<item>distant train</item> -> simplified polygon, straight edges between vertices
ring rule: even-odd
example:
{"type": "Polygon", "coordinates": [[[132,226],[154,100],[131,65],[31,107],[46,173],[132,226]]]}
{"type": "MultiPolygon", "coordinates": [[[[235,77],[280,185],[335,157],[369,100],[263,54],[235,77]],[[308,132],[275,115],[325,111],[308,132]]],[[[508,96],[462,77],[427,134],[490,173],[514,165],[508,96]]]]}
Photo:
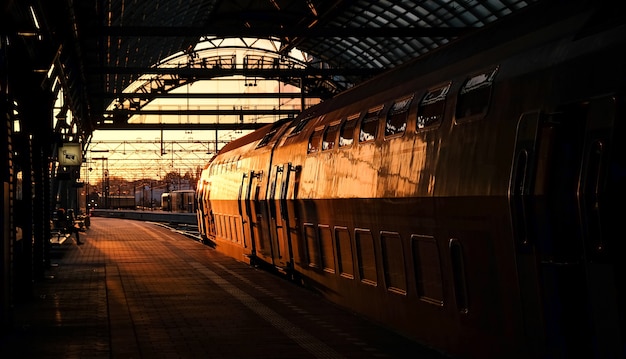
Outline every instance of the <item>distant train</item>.
{"type": "Polygon", "coordinates": [[[601,1],[599,7],[573,11],[576,6],[557,6],[558,12],[544,13],[536,9],[432,52],[305,111],[296,119],[279,121],[226,145],[203,171],[198,184],[198,224],[203,237],[219,251],[241,260],[267,265],[311,288],[330,300],[451,356],[466,358],[625,358],[626,349],[626,272],[623,207],[626,199],[626,17],[606,9],[601,1]]]}
{"type": "Polygon", "coordinates": [[[134,195],[127,196],[129,195],[110,195],[105,198],[101,198],[102,203],[100,207],[101,208],[127,209],[136,209],[136,204],[134,195]]]}
{"type": "Polygon", "coordinates": [[[178,190],[162,194],[161,203],[162,201],[162,210],[167,211],[179,213],[196,213],[197,208],[196,191],[194,190],[178,190]]]}

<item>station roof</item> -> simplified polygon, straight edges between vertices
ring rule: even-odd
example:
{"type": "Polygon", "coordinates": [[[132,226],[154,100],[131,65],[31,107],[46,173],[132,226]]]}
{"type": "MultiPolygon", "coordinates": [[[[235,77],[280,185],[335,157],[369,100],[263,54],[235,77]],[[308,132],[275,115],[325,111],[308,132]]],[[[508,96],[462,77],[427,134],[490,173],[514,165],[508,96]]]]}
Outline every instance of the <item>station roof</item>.
{"type": "MultiPolygon", "coordinates": [[[[306,0],[7,0],[3,6],[3,22],[8,36],[21,43],[23,54],[27,61],[20,59],[21,70],[41,73],[43,83],[50,67],[62,80],[59,85],[66,89],[69,103],[75,116],[80,119],[81,130],[88,134],[97,128],[98,121],[117,94],[121,94],[129,84],[146,72],[193,78],[200,76],[206,78],[238,74],[282,78],[286,76],[318,79],[317,90],[324,89],[327,97],[385,70],[392,68],[447,44],[490,23],[502,20],[528,8],[550,2],[546,0],[440,0],[390,1],[336,0],[330,1],[306,0]],[[277,44],[275,52],[279,57],[296,48],[310,55],[306,68],[292,73],[259,69],[242,72],[215,67],[194,69],[190,66],[158,71],[155,66],[176,53],[185,52],[192,54],[196,45],[204,39],[232,38],[270,38],[277,44]]],[[[317,91],[313,86],[306,91],[317,91]]]]}

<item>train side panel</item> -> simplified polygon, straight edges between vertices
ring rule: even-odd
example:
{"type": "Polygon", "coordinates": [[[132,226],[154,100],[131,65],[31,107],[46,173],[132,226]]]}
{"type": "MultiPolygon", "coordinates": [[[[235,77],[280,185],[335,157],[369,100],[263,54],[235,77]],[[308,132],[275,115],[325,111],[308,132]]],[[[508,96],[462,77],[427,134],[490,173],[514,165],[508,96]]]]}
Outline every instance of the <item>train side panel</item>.
{"type": "MultiPolygon", "coordinates": [[[[564,228],[576,221],[577,172],[581,170],[584,123],[574,117],[554,139],[554,113],[561,113],[567,103],[577,100],[582,104],[601,94],[587,80],[580,82],[579,69],[593,67],[597,62],[592,59],[573,65],[568,63],[523,75],[533,64],[522,56],[516,60],[477,67],[453,81],[451,101],[446,107],[447,121],[436,135],[437,143],[425,141],[426,131],[409,134],[405,138],[357,143],[344,157],[348,166],[339,166],[343,154],[322,149],[325,130],[333,126],[327,113],[326,128],[319,123],[309,126],[299,140],[308,143],[308,154],[288,152],[287,157],[303,168],[296,206],[302,226],[294,246],[295,267],[309,285],[333,300],[411,335],[460,355],[543,355],[547,353],[594,353],[597,349],[593,343],[608,333],[593,333],[591,318],[606,313],[588,311],[590,291],[580,242],[581,228],[564,228]],[[533,171],[543,181],[553,172],[551,195],[564,201],[541,205],[541,213],[561,213],[552,217],[557,228],[543,233],[531,250],[518,247],[519,239],[513,235],[510,195],[510,178],[519,123],[530,120],[536,112],[545,114],[535,151],[542,161],[533,171]],[[400,213],[391,204],[395,195],[423,198],[418,207],[424,212],[412,217],[406,216],[408,206],[404,204],[400,213]],[[340,272],[341,241],[348,236],[356,270],[351,273],[340,272]],[[563,237],[573,240],[562,247],[572,257],[555,262],[545,246],[564,241],[563,237]],[[462,86],[487,79],[484,93],[464,95],[462,86]],[[420,326],[430,311],[418,309],[425,304],[440,306],[431,317],[438,325],[420,326]],[[429,251],[440,256],[426,272],[419,253],[429,251]],[[424,296],[424,278],[440,280],[433,293],[424,296]],[[413,173],[403,174],[401,162],[410,163],[413,173]],[[331,198],[365,198],[344,202],[331,198]],[[425,222],[423,227],[414,225],[415,217],[425,222]],[[355,285],[346,284],[345,278],[356,278],[355,285]],[[563,152],[572,149],[579,152],[575,155],[563,152]],[[341,180],[351,185],[342,188],[341,180]],[[413,193],[401,192],[412,187],[413,193]],[[554,316],[555,304],[560,312],[554,316]],[[393,264],[401,258],[402,265],[393,264]]],[[[558,63],[563,50],[557,43],[555,48],[548,47],[536,50],[536,56],[552,51],[551,59],[558,63]]],[[[355,107],[360,109],[359,128],[378,103],[372,102],[355,107]]],[[[623,328],[623,319],[614,319],[604,327],[623,328]]],[[[545,228],[545,217],[540,217],[531,226],[545,228]]],[[[605,92],[617,91],[607,80],[605,92]]],[[[620,290],[616,281],[606,291],[620,290]]],[[[617,272],[605,268],[607,276],[612,277],[617,272]]],[[[593,48],[584,42],[577,46],[593,48]]],[[[355,136],[368,136],[359,130],[355,136]]]]}
{"type": "MultiPolygon", "coordinates": [[[[425,344],[457,357],[568,357],[577,354],[589,357],[623,357],[625,349],[625,292],[620,257],[625,245],[608,233],[619,229],[619,214],[613,209],[624,203],[626,179],[624,101],[625,30],[623,25],[596,36],[596,28],[580,28],[588,19],[586,14],[550,24],[545,32],[537,31],[441,67],[437,56],[404,67],[305,112],[284,128],[271,147],[256,148],[264,131],[218,155],[206,180],[211,189],[208,202],[211,212],[241,218],[243,235],[254,245],[248,255],[288,273],[327,298],[425,344]]],[[[218,249],[233,239],[215,215],[218,249]]],[[[229,253],[237,258],[235,245],[229,253]]]]}
{"type": "Polygon", "coordinates": [[[198,195],[203,197],[203,207],[205,212],[202,216],[206,228],[214,228],[214,232],[205,236],[220,250],[234,257],[248,262],[257,261],[273,264],[278,245],[270,233],[269,220],[269,207],[266,199],[269,185],[273,145],[289,121],[283,120],[278,123],[268,126],[240,140],[240,144],[225,147],[202,173],[203,191],[198,195]]]}
{"type": "Polygon", "coordinates": [[[198,197],[202,197],[204,214],[202,215],[203,227],[207,229],[204,240],[226,254],[242,261],[249,262],[254,252],[253,243],[250,239],[252,230],[247,217],[244,221],[241,195],[245,196],[250,192],[242,193],[249,188],[243,184],[253,170],[254,160],[245,155],[254,148],[260,136],[256,136],[250,141],[241,140],[238,146],[225,147],[211,162],[201,175],[203,186],[199,187],[198,197]]]}

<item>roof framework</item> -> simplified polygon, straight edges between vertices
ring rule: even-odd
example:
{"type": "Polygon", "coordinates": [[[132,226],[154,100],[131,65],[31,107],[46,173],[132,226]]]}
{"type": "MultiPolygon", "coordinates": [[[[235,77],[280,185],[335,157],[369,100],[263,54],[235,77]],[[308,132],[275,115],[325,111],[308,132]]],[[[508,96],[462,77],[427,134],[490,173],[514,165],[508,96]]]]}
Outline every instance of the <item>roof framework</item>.
{"type": "Polygon", "coordinates": [[[191,54],[198,43],[209,38],[217,48],[223,38],[267,38],[276,44],[274,53],[280,60],[295,49],[310,54],[305,66],[297,71],[285,68],[257,70],[253,75],[304,83],[302,89],[308,96],[313,93],[324,98],[364,80],[375,74],[403,63],[428,52],[489,23],[503,19],[541,0],[472,0],[386,1],[252,0],[65,0],[53,1],[29,0],[24,1],[9,1],[9,11],[14,21],[15,30],[37,34],[44,42],[31,41],[31,50],[35,51],[39,69],[46,72],[52,64],[53,73],[47,85],[66,88],[67,103],[78,122],[79,131],[87,137],[102,124],[101,120],[113,100],[135,81],[148,74],[163,71],[175,76],[194,78],[253,74],[240,68],[218,71],[199,68],[157,70],[157,66],[173,55],[187,52],[191,54]],[[41,25],[33,26],[30,14],[31,7],[41,25]],[[56,78],[63,79],[57,84],[53,83],[56,78]]]}
{"type": "Polygon", "coordinates": [[[254,119],[263,116],[275,118],[295,115],[309,104],[308,100],[328,98],[377,74],[446,45],[488,24],[506,19],[531,7],[547,4],[549,0],[417,0],[410,1],[316,0],[9,0],[2,5],[4,29],[11,43],[19,45],[28,61],[24,61],[22,72],[35,72],[36,82],[50,89],[54,95],[62,94],[60,113],[70,113],[74,135],[66,138],[89,146],[94,131],[104,129],[171,130],[175,129],[220,130],[244,133],[261,125],[254,119]],[[152,108],[148,105],[158,100],[176,98],[190,101],[222,98],[259,99],[300,99],[301,107],[276,110],[252,106],[248,108],[152,108]],[[291,90],[279,93],[268,91],[255,93],[211,91],[184,94],[176,90],[198,81],[221,81],[227,78],[277,81],[291,85],[291,90]],[[154,124],[127,120],[133,116],[145,116],[150,114],[211,118],[234,116],[241,120],[228,122],[210,120],[203,123],[182,123],[154,124]],[[250,55],[228,59],[229,47],[250,51],[250,55]],[[271,45],[260,50],[261,40],[271,45]]]}

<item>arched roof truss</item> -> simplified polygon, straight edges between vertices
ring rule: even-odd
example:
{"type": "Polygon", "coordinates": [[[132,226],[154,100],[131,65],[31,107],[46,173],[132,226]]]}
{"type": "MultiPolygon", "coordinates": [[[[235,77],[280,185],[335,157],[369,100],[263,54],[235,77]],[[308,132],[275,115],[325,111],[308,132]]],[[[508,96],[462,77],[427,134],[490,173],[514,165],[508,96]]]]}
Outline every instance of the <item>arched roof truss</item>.
{"type": "Polygon", "coordinates": [[[124,68],[129,73],[137,72],[137,77],[123,92],[117,95],[115,101],[106,109],[103,121],[123,123],[157,97],[167,97],[170,91],[196,81],[218,79],[231,76],[240,76],[253,79],[272,79],[301,88],[302,96],[321,98],[345,89],[349,86],[344,77],[325,70],[328,66],[316,58],[295,49],[286,54],[280,53],[280,42],[272,39],[244,38],[225,38],[205,37],[196,46],[172,55],[139,74],[140,69],[124,68]]]}
{"type": "MultiPolygon", "coordinates": [[[[257,39],[272,39],[275,53],[285,57],[294,49],[307,53],[316,62],[307,62],[308,70],[314,71],[304,81],[305,91],[327,91],[327,97],[387,69],[397,66],[456,40],[490,23],[501,21],[528,8],[552,8],[560,6],[548,0],[434,0],[424,1],[308,0],[304,1],[282,0],[79,0],[55,1],[12,1],[7,8],[6,28],[15,32],[30,29],[36,36],[38,42],[29,48],[28,56],[41,71],[43,85],[52,88],[54,79],[60,77],[71,110],[81,125],[79,130],[88,134],[95,130],[108,107],[129,85],[142,76],[165,70],[153,66],[176,54],[195,48],[198,43],[209,38],[215,46],[229,38],[245,39],[246,46],[253,46],[257,39]],[[33,29],[29,16],[31,6],[42,26],[33,29]],[[44,69],[52,68],[54,75],[46,77],[44,69]]],[[[180,69],[181,73],[169,76],[197,76],[196,69],[180,69]]]]}

